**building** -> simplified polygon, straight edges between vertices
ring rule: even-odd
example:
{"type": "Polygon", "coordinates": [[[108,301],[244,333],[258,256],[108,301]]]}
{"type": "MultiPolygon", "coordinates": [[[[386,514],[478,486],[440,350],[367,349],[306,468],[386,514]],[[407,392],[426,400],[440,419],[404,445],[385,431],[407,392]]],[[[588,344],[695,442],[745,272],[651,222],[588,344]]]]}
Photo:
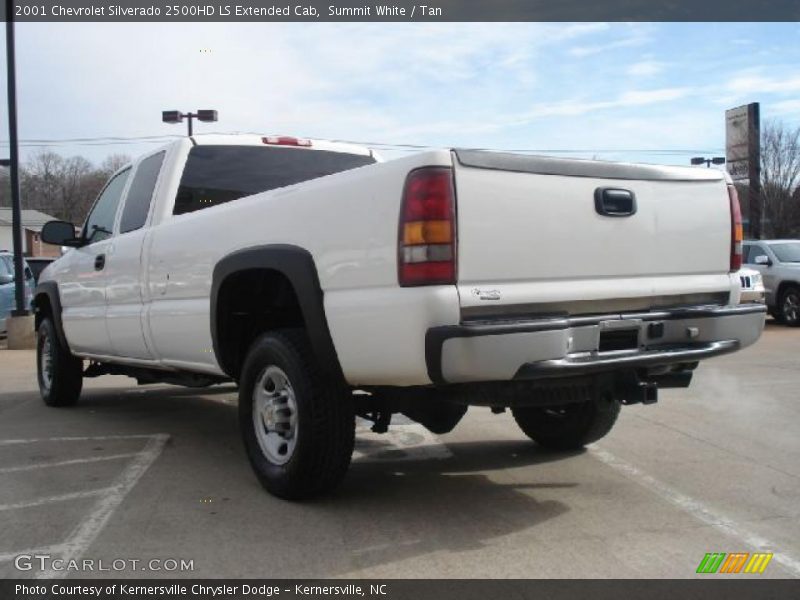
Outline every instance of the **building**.
{"type": "MultiPolygon", "coordinates": [[[[43,224],[56,218],[36,210],[22,209],[23,245],[23,255],[28,256],[40,256],[57,257],[61,255],[60,247],[41,242],[40,234],[43,224]]],[[[0,207],[0,250],[13,251],[12,209],[8,207],[0,207]]]]}

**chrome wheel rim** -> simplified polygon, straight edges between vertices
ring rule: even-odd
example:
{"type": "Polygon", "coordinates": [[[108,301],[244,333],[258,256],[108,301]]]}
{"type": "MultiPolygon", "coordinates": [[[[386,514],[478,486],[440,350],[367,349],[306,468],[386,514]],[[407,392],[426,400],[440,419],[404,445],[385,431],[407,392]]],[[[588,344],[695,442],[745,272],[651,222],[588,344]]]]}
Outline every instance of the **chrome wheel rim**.
{"type": "Polygon", "coordinates": [[[277,366],[272,365],[267,367],[258,379],[253,392],[253,423],[260,448],[269,462],[276,465],[283,465],[291,459],[297,443],[297,406],[294,391],[286,373],[277,366]]]}
{"type": "Polygon", "coordinates": [[[43,388],[47,391],[51,390],[53,375],[52,346],[50,338],[47,334],[43,334],[39,358],[40,379],[43,388]]]}
{"type": "Polygon", "coordinates": [[[800,316],[800,296],[795,293],[790,293],[784,298],[783,310],[784,318],[788,321],[793,322],[797,321],[800,316]]]}

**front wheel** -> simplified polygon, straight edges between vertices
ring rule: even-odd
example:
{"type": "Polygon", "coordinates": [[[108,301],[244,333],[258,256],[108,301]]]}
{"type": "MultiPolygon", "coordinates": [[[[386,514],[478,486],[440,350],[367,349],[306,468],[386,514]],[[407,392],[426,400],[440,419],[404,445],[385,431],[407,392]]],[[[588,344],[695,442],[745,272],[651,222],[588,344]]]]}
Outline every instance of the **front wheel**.
{"type": "Polygon", "coordinates": [[[62,407],[75,405],[79,399],[82,388],[82,375],[83,365],[81,359],[74,356],[60,343],[56,334],[55,325],[50,317],[45,317],[40,324],[37,334],[37,378],[41,397],[47,406],[62,407]]]}
{"type": "Polygon", "coordinates": [[[240,378],[239,405],[240,426],[247,455],[262,485],[273,495],[290,500],[305,499],[327,492],[339,483],[347,471],[353,450],[355,430],[355,414],[351,395],[343,384],[327,380],[320,372],[304,332],[300,330],[281,330],[262,335],[251,345],[240,378]]]}
{"type": "Polygon", "coordinates": [[[794,286],[789,286],[782,291],[778,303],[778,310],[781,322],[789,326],[795,327],[800,326],[800,287],[794,286]]]}
{"type": "Polygon", "coordinates": [[[598,393],[593,395],[584,402],[551,407],[518,407],[511,410],[517,423],[525,434],[542,447],[560,450],[570,450],[579,449],[602,438],[610,432],[616,422],[621,406],[619,401],[607,393],[598,393]]]}

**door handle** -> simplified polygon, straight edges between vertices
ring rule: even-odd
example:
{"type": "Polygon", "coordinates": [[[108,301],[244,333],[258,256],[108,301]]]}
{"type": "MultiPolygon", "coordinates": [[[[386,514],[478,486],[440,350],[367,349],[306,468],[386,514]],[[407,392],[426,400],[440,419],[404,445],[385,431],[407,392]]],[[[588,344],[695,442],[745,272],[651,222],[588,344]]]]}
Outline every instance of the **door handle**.
{"type": "Polygon", "coordinates": [[[105,254],[100,254],[95,257],[94,266],[95,270],[97,271],[101,271],[104,269],[105,263],[105,254]]]}
{"type": "Polygon", "coordinates": [[[618,188],[597,188],[594,195],[596,212],[602,216],[617,217],[625,217],[630,216],[636,213],[637,207],[635,195],[632,191],[618,188]]]}

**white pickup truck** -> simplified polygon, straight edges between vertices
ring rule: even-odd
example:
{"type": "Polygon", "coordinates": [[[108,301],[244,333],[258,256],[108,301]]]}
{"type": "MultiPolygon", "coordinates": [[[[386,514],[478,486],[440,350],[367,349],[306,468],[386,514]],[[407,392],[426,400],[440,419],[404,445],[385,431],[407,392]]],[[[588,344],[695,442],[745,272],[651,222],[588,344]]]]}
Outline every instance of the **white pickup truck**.
{"type": "Polygon", "coordinates": [[[740,304],[741,220],[735,191],[723,172],[713,170],[561,159],[470,150],[432,151],[382,163],[366,148],[276,136],[207,136],[183,139],[144,156],[115,173],[99,196],[77,238],[73,224],[50,222],[41,233],[45,241],[74,247],[45,270],[35,294],[39,385],[46,404],[63,407],[77,402],[84,377],[124,373],[143,383],[163,382],[199,386],[234,380],[238,385],[242,436],[253,467],[267,490],[283,498],[300,499],[331,489],[345,475],[353,448],[355,415],[372,420],[376,431],[385,431],[393,413],[402,413],[440,434],[453,428],[471,404],[511,411],[524,433],[545,448],[576,448],[595,441],[610,431],[622,404],[655,402],[658,387],[686,387],[699,361],[753,344],[762,332],[766,311],[762,304],[740,304]]]}

